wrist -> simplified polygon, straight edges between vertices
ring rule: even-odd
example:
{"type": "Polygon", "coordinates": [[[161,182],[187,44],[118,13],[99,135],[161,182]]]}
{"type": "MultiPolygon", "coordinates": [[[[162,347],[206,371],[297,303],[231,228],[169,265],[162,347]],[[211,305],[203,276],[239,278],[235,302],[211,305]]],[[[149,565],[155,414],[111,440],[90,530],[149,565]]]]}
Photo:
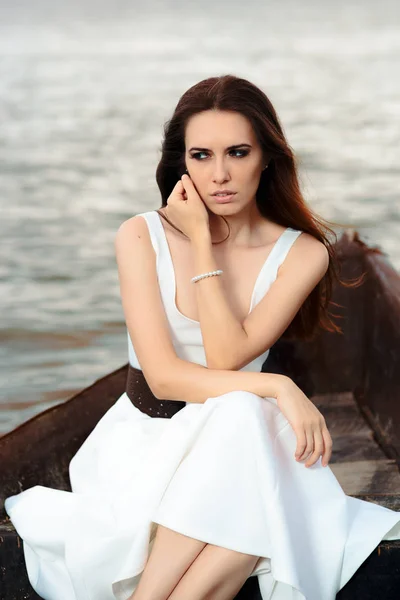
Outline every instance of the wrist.
{"type": "Polygon", "coordinates": [[[200,228],[202,229],[197,229],[190,237],[191,242],[192,244],[197,246],[197,245],[201,246],[202,245],[210,245],[211,243],[211,234],[208,228],[200,228]]]}
{"type": "Polygon", "coordinates": [[[273,382],[273,396],[279,403],[279,399],[284,392],[289,390],[295,385],[292,379],[286,375],[278,374],[273,374],[274,379],[273,382]]]}

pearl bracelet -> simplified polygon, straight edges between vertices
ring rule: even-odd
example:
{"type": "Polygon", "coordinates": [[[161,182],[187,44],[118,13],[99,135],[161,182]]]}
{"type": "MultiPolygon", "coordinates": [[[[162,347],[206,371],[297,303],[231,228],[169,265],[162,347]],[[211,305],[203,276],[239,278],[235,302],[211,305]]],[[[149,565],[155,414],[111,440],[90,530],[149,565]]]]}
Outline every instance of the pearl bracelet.
{"type": "Polygon", "coordinates": [[[203,278],[210,277],[210,276],[219,275],[223,273],[223,271],[221,270],[216,270],[214,271],[213,271],[196,276],[191,279],[191,282],[194,283],[203,278]]]}

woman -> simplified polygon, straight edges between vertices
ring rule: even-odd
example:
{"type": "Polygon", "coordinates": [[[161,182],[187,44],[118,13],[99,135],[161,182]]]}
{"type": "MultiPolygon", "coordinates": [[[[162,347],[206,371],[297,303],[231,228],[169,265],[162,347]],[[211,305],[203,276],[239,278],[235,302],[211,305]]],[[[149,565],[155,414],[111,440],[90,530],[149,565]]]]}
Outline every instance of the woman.
{"type": "Polygon", "coordinates": [[[333,444],[322,414],[288,376],[259,372],[272,346],[280,336],[310,338],[321,328],[340,332],[328,314],[333,277],[337,277],[334,250],[325,233],[330,230],[306,205],[299,189],[295,161],[272,105],[262,91],[244,79],[229,75],[203,80],[183,94],[166,129],[157,176],[163,207],[131,217],[120,226],[115,242],[122,302],[127,327],[130,368],[126,391],[98,423],[70,463],[71,492],[36,486],[7,499],[6,509],[23,541],[30,584],[47,600],[206,600],[233,599],[248,577],[257,575],[263,600],[332,600],[381,539],[400,539],[400,513],[345,495],[328,465],[333,444]]]}

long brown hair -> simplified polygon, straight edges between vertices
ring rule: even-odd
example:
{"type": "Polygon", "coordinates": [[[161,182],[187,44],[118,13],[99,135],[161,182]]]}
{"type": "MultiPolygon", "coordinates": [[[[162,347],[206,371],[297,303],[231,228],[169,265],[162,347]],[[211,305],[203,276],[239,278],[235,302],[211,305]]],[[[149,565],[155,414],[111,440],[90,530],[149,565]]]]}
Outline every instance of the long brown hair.
{"type": "MultiPolygon", "coordinates": [[[[156,170],[156,180],[162,196],[162,208],[166,206],[168,198],[177,182],[185,171],[185,131],[188,120],[195,114],[209,110],[234,111],[246,116],[253,128],[264,155],[270,157],[268,169],[263,170],[256,196],[256,201],[259,212],[266,218],[283,226],[301,230],[308,233],[325,244],[330,256],[328,270],[306,299],[282,337],[305,339],[312,339],[319,329],[341,333],[341,329],[332,319],[328,309],[329,304],[339,305],[331,301],[334,280],[346,287],[354,287],[361,284],[365,274],[346,283],[339,278],[337,257],[334,245],[337,240],[337,234],[326,223],[337,224],[323,219],[312,211],[304,199],[300,189],[297,172],[297,160],[286,139],[276,112],[266,94],[248,80],[228,74],[223,76],[204,79],[187,90],[180,99],[171,118],[164,126],[164,136],[161,148],[162,155],[156,170]],[[329,241],[328,234],[332,235],[334,241],[329,241]]],[[[160,212],[156,211],[177,230],[183,233],[160,212]]]]}

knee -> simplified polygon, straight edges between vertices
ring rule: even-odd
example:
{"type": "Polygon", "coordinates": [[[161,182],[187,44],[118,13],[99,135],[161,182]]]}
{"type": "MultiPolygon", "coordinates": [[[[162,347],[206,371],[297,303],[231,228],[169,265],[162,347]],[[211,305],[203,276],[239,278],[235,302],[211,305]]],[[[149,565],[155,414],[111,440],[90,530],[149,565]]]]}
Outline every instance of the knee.
{"type": "Polygon", "coordinates": [[[256,394],[250,392],[239,390],[235,390],[218,397],[218,405],[217,410],[227,421],[238,420],[242,422],[255,417],[259,418],[262,413],[262,403],[264,399],[256,394]]]}

